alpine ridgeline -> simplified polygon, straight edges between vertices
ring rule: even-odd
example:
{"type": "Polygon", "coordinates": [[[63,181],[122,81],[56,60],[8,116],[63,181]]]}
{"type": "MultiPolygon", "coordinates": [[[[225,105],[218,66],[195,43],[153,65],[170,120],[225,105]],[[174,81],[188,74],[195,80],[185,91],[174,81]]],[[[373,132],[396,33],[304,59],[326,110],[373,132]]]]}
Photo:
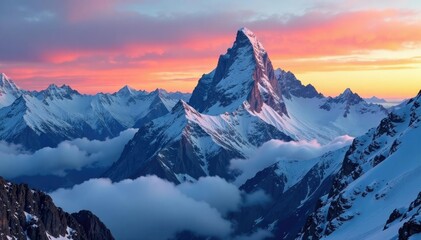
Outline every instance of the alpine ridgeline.
{"type": "Polygon", "coordinates": [[[100,93],[95,95],[84,95],[66,85],[60,87],[53,84],[46,89],[38,92],[29,92],[21,90],[10,80],[4,75],[0,75],[0,108],[0,131],[0,140],[23,145],[26,149],[34,151],[44,147],[54,147],[63,141],[76,138],[101,139],[118,136],[120,132],[128,128],[140,126],[154,118],[166,115],[180,99],[188,100],[191,94],[169,93],[164,90],[158,89],[152,92],[138,91],[127,86],[115,93],[111,94],[100,93]]]}
{"type": "Polygon", "coordinates": [[[220,57],[216,69],[202,76],[193,92],[189,102],[180,101],[171,112],[144,125],[126,146],[120,158],[104,175],[115,181],[152,174],[177,183],[209,175],[217,175],[231,180],[235,175],[227,168],[232,158],[246,158],[265,142],[272,139],[287,141],[306,140],[316,140],[322,143],[327,143],[339,136],[347,134],[356,136],[362,134],[368,129],[376,125],[387,113],[383,107],[367,103],[356,94],[347,89],[344,94],[334,98],[326,98],[315,90],[311,85],[304,86],[292,73],[281,70],[274,70],[267,54],[262,45],[250,30],[243,28],[238,31],[233,47],[220,57]]]}

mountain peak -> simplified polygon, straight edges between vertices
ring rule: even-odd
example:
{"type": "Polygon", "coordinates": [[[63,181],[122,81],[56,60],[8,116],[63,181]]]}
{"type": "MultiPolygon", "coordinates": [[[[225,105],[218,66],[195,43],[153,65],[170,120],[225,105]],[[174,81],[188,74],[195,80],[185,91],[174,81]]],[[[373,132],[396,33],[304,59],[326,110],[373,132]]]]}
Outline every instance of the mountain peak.
{"type": "Polygon", "coordinates": [[[243,39],[244,37],[248,39],[250,44],[252,44],[254,48],[264,50],[264,48],[263,46],[257,38],[255,34],[249,29],[245,27],[243,27],[238,30],[237,34],[236,43],[238,39],[239,40],[243,39]]]}
{"type": "Polygon", "coordinates": [[[0,80],[3,81],[4,79],[8,79],[7,75],[4,73],[0,73],[0,80]]]}
{"type": "Polygon", "coordinates": [[[158,94],[160,95],[164,94],[168,94],[168,92],[164,89],[160,88],[156,88],[153,92],[150,93],[154,94],[158,94]]]}
{"type": "Polygon", "coordinates": [[[370,98],[365,98],[364,100],[369,103],[386,103],[387,101],[385,99],[376,97],[377,96],[373,96],[370,98]]]}
{"type": "Polygon", "coordinates": [[[8,88],[10,89],[17,90],[19,89],[11,79],[7,77],[8,76],[4,73],[0,73],[0,87],[3,88],[8,88]]]}
{"type": "Polygon", "coordinates": [[[53,83],[54,84],[51,84],[44,90],[38,93],[44,98],[48,98],[47,97],[51,99],[54,98],[62,99],[64,98],[71,99],[72,97],[72,95],[81,95],[77,91],[73,89],[69,86],[64,84],[61,86],[60,87],[53,83]]]}
{"type": "Polygon", "coordinates": [[[346,88],[342,94],[353,94],[353,92],[350,88],[346,88]]]}
{"type": "Polygon", "coordinates": [[[119,93],[125,95],[131,95],[137,91],[137,90],[127,85],[123,86],[117,93],[119,93]]]}
{"type": "Polygon", "coordinates": [[[345,102],[351,105],[354,105],[359,103],[360,102],[364,101],[358,94],[353,92],[350,88],[346,88],[343,93],[342,93],[338,96],[334,98],[333,97],[334,102],[339,102],[343,103],[345,102]]]}
{"type": "Polygon", "coordinates": [[[222,113],[235,111],[244,101],[248,101],[252,111],[260,112],[264,103],[270,106],[281,115],[287,114],[285,105],[283,102],[271,62],[261,43],[257,39],[253,32],[246,28],[241,28],[237,33],[235,42],[232,47],[228,49],[226,54],[220,56],[217,66],[213,71],[208,74],[203,75],[193,92],[189,104],[200,112],[217,115],[222,113]]]}
{"type": "Polygon", "coordinates": [[[294,74],[292,72],[283,70],[279,68],[275,70],[275,76],[279,83],[280,89],[281,92],[284,97],[290,100],[292,96],[304,98],[321,98],[324,96],[320,93],[318,93],[316,89],[311,84],[303,85],[300,80],[298,80],[294,74]]]}

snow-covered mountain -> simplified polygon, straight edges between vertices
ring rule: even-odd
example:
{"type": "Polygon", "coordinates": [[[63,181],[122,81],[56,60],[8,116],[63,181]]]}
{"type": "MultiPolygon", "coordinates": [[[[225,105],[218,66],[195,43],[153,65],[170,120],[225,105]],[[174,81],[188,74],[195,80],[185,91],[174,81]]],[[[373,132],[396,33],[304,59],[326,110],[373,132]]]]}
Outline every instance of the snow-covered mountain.
{"type": "Polygon", "coordinates": [[[215,116],[200,113],[183,101],[180,101],[172,110],[170,114],[154,120],[139,129],[135,136],[126,146],[118,162],[113,165],[105,175],[116,181],[128,178],[133,178],[150,174],[154,174],[160,177],[177,183],[209,175],[217,175],[229,178],[228,169],[229,160],[236,157],[243,158],[247,156],[263,143],[271,139],[279,139],[287,141],[293,140],[273,126],[265,123],[258,117],[250,113],[249,106],[245,105],[234,112],[215,116]]]}
{"type": "Polygon", "coordinates": [[[16,86],[14,82],[10,79],[3,73],[0,73],[0,108],[11,105],[18,97],[22,95],[25,91],[16,86]]]}
{"type": "Polygon", "coordinates": [[[239,225],[238,229],[239,233],[250,233],[258,229],[265,229],[271,232],[275,239],[294,239],[300,231],[306,220],[308,215],[314,208],[319,198],[329,192],[335,174],[339,171],[342,161],[348,147],[344,147],[335,151],[325,153],[321,156],[307,160],[282,160],[260,171],[253,177],[246,181],[240,188],[248,193],[253,193],[263,189],[270,196],[271,200],[270,204],[261,206],[245,207],[232,217],[239,225]]]}
{"type": "Polygon", "coordinates": [[[421,91],[416,97],[408,101],[405,106],[389,114],[387,118],[383,119],[377,128],[370,129],[366,134],[356,138],[346,154],[339,172],[335,178],[329,193],[322,197],[315,212],[309,217],[301,235],[302,239],[361,239],[408,239],[409,235],[421,232],[420,209],[421,176],[419,172],[421,168],[421,153],[418,148],[421,140],[421,91]]]}
{"type": "Polygon", "coordinates": [[[278,78],[285,104],[288,112],[289,118],[278,119],[273,124],[281,123],[285,132],[289,135],[296,139],[304,139],[309,140],[316,139],[322,143],[328,142],[337,136],[343,135],[358,136],[364,134],[368,129],[377,125],[387,114],[387,110],[380,105],[367,103],[360,96],[349,89],[345,89],[343,93],[336,97],[325,97],[321,94],[311,85],[304,86],[292,73],[278,69],[274,72],[278,78]]]}
{"type": "Polygon", "coordinates": [[[373,96],[369,98],[365,98],[364,100],[369,103],[387,103],[387,101],[385,99],[376,97],[377,96],[373,96]]]}
{"type": "Polygon", "coordinates": [[[59,87],[53,84],[46,89],[39,92],[25,92],[18,95],[11,105],[0,109],[0,140],[21,144],[31,151],[47,146],[55,146],[61,141],[75,138],[86,137],[90,139],[103,139],[116,136],[123,130],[132,127],[137,127],[154,118],[167,114],[180,99],[188,99],[190,94],[171,93],[158,89],[150,93],[143,91],[138,91],[126,86],[114,94],[105,94],[87,95],[81,94],[66,85],[59,87]]]}
{"type": "Polygon", "coordinates": [[[178,182],[209,175],[218,175],[229,179],[233,177],[228,168],[229,159],[235,158],[244,158],[269,139],[294,140],[316,140],[321,143],[327,143],[339,136],[347,134],[356,136],[362,134],[370,128],[375,126],[386,114],[386,110],[378,105],[368,104],[357,95],[348,90],[336,98],[325,98],[311,86],[303,86],[292,73],[281,71],[274,71],[267,54],[262,45],[250,30],[242,28],[237,33],[235,42],[225,55],[220,56],[216,69],[201,78],[192,94],[189,103],[181,102],[168,114],[154,120],[140,129],[124,150],[120,158],[107,172],[105,176],[117,180],[151,174],[155,174],[171,181],[178,182]]]}
{"type": "Polygon", "coordinates": [[[200,112],[214,115],[226,112],[234,112],[245,100],[250,104],[250,110],[257,112],[261,112],[264,104],[269,106],[281,116],[288,115],[285,106],[279,93],[280,91],[271,62],[263,46],[257,39],[254,33],[246,28],[242,28],[237,33],[236,39],[232,47],[228,50],[226,54],[220,56],[217,67],[210,73],[202,76],[192,94],[189,104],[200,112]]]}

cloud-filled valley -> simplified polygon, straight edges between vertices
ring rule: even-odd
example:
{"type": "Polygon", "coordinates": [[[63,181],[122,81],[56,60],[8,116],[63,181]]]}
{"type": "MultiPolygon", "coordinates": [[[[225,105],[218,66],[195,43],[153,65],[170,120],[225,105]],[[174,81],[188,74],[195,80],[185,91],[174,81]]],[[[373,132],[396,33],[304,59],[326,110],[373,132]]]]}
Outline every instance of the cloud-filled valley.
{"type": "MultiPolygon", "coordinates": [[[[168,239],[183,231],[188,231],[201,236],[211,236],[229,240],[234,229],[233,224],[224,217],[228,212],[237,211],[244,204],[266,204],[269,199],[264,193],[260,192],[252,196],[244,194],[234,185],[218,177],[208,177],[200,178],[196,183],[184,183],[178,186],[155,176],[147,176],[131,180],[124,180],[113,184],[109,179],[92,179],[70,189],[60,189],[50,194],[55,203],[67,211],[74,212],[83,209],[88,209],[101,218],[104,223],[110,228],[117,239],[142,239],[159,240],[168,239]],[[246,201],[252,197],[252,202],[246,201]]],[[[258,231],[255,236],[268,236],[267,232],[258,231]]],[[[247,239],[245,235],[238,239],[247,239]]]]}
{"type": "Polygon", "coordinates": [[[226,239],[264,239],[272,234],[264,229],[257,229],[253,234],[234,236],[235,225],[227,219],[228,213],[240,211],[244,207],[269,204],[273,201],[264,191],[260,190],[247,194],[239,189],[239,185],[258,171],[282,159],[292,159],[302,161],[316,157],[328,151],[332,151],[350,144],[353,138],[348,136],[342,136],[323,146],[316,141],[285,142],[274,140],[265,143],[255,154],[248,159],[233,159],[231,167],[242,172],[235,182],[229,182],[219,177],[203,177],[194,182],[186,182],[176,185],[155,176],[140,177],[134,180],[125,180],[113,183],[108,178],[92,179],[69,189],[59,189],[51,193],[56,204],[70,212],[74,212],[84,209],[89,209],[102,219],[110,228],[118,239],[133,239],[132,235],[142,239],[168,239],[184,231],[188,231],[200,236],[208,236],[226,239]],[[71,196],[78,196],[76,199],[71,196]]]}
{"type": "Polygon", "coordinates": [[[295,142],[294,141],[286,142],[279,140],[271,140],[262,145],[249,159],[235,159],[231,160],[230,168],[235,171],[239,171],[241,174],[236,179],[235,183],[239,185],[243,184],[248,179],[254,176],[259,171],[269,166],[282,160],[296,160],[303,161],[317,157],[328,151],[332,151],[350,145],[352,142],[353,138],[347,135],[343,135],[336,138],[327,144],[323,145],[316,140],[309,141],[303,140],[295,142]]]}
{"type": "Polygon", "coordinates": [[[120,135],[114,138],[102,141],[98,140],[90,140],[86,138],[82,138],[71,140],[63,141],[55,148],[46,147],[32,153],[24,150],[21,146],[0,141],[0,176],[8,178],[13,178],[21,176],[48,175],[66,176],[66,171],[73,170],[80,170],[85,167],[108,167],[118,159],[125,145],[136,133],[136,129],[129,129],[120,133],[120,135]]]}

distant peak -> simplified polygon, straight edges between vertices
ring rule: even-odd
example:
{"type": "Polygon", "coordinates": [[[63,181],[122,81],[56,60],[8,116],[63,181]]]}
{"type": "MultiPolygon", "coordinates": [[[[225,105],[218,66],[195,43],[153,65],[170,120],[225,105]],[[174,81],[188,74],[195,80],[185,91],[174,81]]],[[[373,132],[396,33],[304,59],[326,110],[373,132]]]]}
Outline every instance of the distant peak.
{"type": "Polygon", "coordinates": [[[159,96],[168,94],[168,92],[164,89],[160,88],[156,88],[152,93],[151,91],[151,94],[158,95],[159,95],[159,96]]]}
{"type": "Polygon", "coordinates": [[[358,103],[364,101],[358,94],[353,92],[350,88],[346,88],[343,93],[342,93],[338,96],[334,98],[335,102],[346,102],[349,104],[353,105],[358,103]]]}
{"type": "Polygon", "coordinates": [[[79,91],[78,93],[75,89],[74,91],[70,86],[64,84],[61,86],[60,87],[53,83],[48,86],[46,90],[40,92],[44,94],[44,95],[53,98],[51,97],[56,97],[60,99],[65,98],[71,98],[71,94],[72,96],[74,94],[79,95],[79,91]]]}
{"type": "Polygon", "coordinates": [[[342,94],[354,94],[352,90],[350,88],[346,88],[342,94]]]}
{"type": "Polygon", "coordinates": [[[54,84],[50,84],[47,88],[47,90],[54,90],[58,89],[58,86],[57,85],[53,83],[54,84]]]}
{"type": "Polygon", "coordinates": [[[127,94],[131,94],[137,91],[137,90],[127,85],[123,86],[118,92],[119,93],[127,94]]]}

